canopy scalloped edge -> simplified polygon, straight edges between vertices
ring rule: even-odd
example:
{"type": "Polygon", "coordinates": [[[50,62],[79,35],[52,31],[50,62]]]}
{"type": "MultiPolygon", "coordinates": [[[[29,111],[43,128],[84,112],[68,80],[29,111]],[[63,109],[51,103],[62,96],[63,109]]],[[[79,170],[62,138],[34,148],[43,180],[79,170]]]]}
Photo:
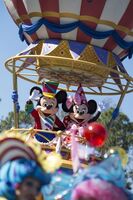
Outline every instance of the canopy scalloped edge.
{"type": "Polygon", "coordinates": [[[15,66],[15,72],[17,76],[25,80],[32,82],[36,84],[42,84],[43,79],[47,79],[64,84],[64,88],[69,91],[73,91],[76,89],[72,87],[79,84],[79,81],[86,88],[85,91],[86,93],[90,93],[98,95],[111,95],[122,94],[128,81],[129,83],[127,93],[133,91],[133,80],[127,73],[123,66],[118,57],[110,52],[104,50],[97,47],[96,48],[89,45],[81,44],[80,45],[73,41],[57,40],[47,40],[39,42],[41,43],[37,44],[31,44],[27,49],[16,56],[8,60],[5,64],[7,68],[12,73],[15,66]],[[79,45],[77,49],[77,45],[79,45]]]}

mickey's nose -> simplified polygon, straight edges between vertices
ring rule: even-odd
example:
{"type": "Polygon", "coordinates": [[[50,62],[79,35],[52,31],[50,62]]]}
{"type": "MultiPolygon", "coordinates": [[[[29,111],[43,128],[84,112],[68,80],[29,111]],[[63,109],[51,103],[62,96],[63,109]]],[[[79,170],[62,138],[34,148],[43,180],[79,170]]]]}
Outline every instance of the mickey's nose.
{"type": "Polygon", "coordinates": [[[51,109],[52,107],[52,105],[48,105],[47,108],[47,109],[51,109]]]}

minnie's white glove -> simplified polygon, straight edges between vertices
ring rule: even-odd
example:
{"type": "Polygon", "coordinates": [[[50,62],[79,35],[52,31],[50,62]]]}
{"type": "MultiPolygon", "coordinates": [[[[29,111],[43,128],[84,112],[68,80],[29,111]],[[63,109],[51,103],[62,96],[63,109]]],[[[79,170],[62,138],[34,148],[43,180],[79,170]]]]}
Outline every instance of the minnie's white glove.
{"type": "Polygon", "coordinates": [[[38,101],[42,95],[39,90],[36,89],[35,88],[29,98],[29,100],[34,101],[38,101]]]}
{"type": "Polygon", "coordinates": [[[98,104],[99,108],[99,111],[104,112],[108,110],[111,106],[111,99],[104,99],[103,101],[98,104]]]}

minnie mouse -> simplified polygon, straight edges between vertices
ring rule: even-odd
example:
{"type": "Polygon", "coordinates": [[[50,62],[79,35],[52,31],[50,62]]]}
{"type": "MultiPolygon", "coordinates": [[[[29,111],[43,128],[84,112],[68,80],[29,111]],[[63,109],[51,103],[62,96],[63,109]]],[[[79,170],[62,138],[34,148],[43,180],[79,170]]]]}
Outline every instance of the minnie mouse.
{"type": "MultiPolygon", "coordinates": [[[[57,114],[59,107],[58,109],[59,104],[64,102],[66,99],[66,92],[64,91],[59,91],[57,94],[56,91],[58,87],[58,84],[53,82],[47,82],[43,83],[43,91],[38,87],[36,86],[32,88],[31,87],[29,101],[27,101],[26,106],[26,112],[32,116],[34,118],[35,124],[34,128],[37,129],[48,130],[52,130],[56,131],[59,130],[63,130],[65,129],[64,125],[58,117],[57,118],[56,112],[57,114]],[[33,101],[37,101],[37,105],[35,109],[34,106],[33,101]]],[[[50,134],[41,132],[40,133],[35,135],[36,139],[40,141],[41,142],[46,142],[48,141],[44,138],[46,137],[51,141],[55,136],[54,134],[50,134]]]]}
{"type": "Polygon", "coordinates": [[[99,117],[101,113],[101,111],[98,105],[95,100],[91,100],[87,101],[85,95],[85,94],[81,85],[82,84],[80,84],[74,97],[68,97],[66,101],[62,106],[64,111],[69,113],[69,115],[65,116],[63,122],[66,128],[66,130],[71,131],[72,126],[75,125],[76,125],[77,129],[77,135],[82,136],[83,130],[83,128],[87,127],[88,123],[96,121],[99,117]]]}

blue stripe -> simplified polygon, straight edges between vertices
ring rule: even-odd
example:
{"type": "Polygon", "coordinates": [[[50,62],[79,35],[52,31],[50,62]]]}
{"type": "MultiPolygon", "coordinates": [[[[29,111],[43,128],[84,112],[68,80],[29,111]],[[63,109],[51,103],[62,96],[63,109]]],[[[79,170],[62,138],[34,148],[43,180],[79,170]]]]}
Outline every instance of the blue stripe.
{"type": "Polygon", "coordinates": [[[45,126],[49,128],[51,131],[52,127],[50,124],[46,123],[45,122],[45,126]]]}
{"type": "Polygon", "coordinates": [[[45,118],[46,122],[49,122],[52,126],[54,122],[53,118],[48,117],[50,118],[45,118]]]}

